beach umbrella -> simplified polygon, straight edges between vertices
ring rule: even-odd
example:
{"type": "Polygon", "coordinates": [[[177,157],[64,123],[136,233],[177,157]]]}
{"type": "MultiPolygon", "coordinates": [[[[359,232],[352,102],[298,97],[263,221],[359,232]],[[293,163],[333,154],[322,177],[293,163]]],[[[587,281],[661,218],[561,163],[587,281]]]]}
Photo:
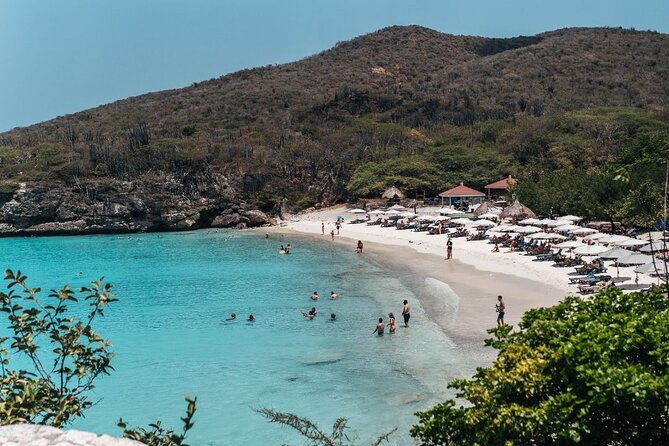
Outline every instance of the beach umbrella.
{"type": "Polygon", "coordinates": [[[554,247],[557,248],[570,248],[568,249],[578,248],[586,245],[580,242],[572,240],[570,240],[555,245],[554,247]]]}
{"type": "Polygon", "coordinates": [[[572,224],[572,222],[568,220],[553,220],[553,221],[546,223],[546,226],[552,227],[556,227],[561,226],[568,225],[572,224]]]}
{"type": "Polygon", "coordinates": [[[356,208],[354,209],[348,210],[347,212],[355,214],[361,214],[366,213],[366,211],[362,209],[356,208]]]}
{"type": "Polygon", "coordinates": [[[606,247],[597,245],[586,245],[575,249],[573,252],[580,255],[591,256],[598,255],[608,250],[606,247]]]}
{"type": "Polygon", "coordinates": [[[368,214],[373,215],[381,215],[385,214],[385,211],[376,209],[378,210],[375,210],[368,212],[368,214]]]}
{"type": "Polygon", "coordinates": [[[458,218],[450,220],[450,222],[460,225],[464,225],[467,224],[474,222],[470,219],[466,218],[458,218]]]}
{"type": "Polygon", "coordinates": [[[650,232],[644,233],[637,236],[638,239],[645,240],[654,241],[661,240],[665,238],[669,238],[669,233],[660,231],[652,231],[650,232]]]}
{"type": "Polygon", "coordinates": [[[513,232],[517,230],[518,228],[518,226],[512,225],[500,225],[495,228],[496,232],[513,232]]]}
{"type": "Polygon", "coordinates": [[[572,230],[572,234],[579,236],[589,235],[597,233],[598,231],[594,229],[588,228],[580,228],[573,231],[572,230]]]}
{"type": "Polygon", "coordinates": [[[669,250],[669,241],[657,240],[640,248],[639,251],[643,253],[661,252],[669,250]]]}
{"type": "Polygon", "coordinates": [[[574,221],[578,221],[582,220],[582,217],[580,217],[572,215],[568,215],[564,216],[558,217],[558,220],[565,220],[574,221]]]}
{"type": "Polygon", "coordinates": [[[398,204],[396,204],[388,208],[388,210],[393,210],[402,211],[407,209],[405,207],[398,204]]]}
{"type": "Polygon", "coordinates": [[[535,225],[540,224],[541,220],[540,220],[536,218],[528,218],[523,220],[522,220],[518,223],[521,225],[535,225]]]}
{"type": "Polygon", "coordinates": [[[613,243],[614,245],[622,247],[637,247],[649,244],[650,242],[633,238],[628,240],[617,243],[613,243]]]}
{"type": "Polygon", "coordinates": [[[523,205],[517,200],[513,204],[505,208],[500,214],[500,218],[512,218],[521,219],[532,218],[536,215],[530,209],[523,205]]]}
{"type": "Polygon", "coordinates": [[[498,214],[487,212],[487,213],[479,215],[478,216],[479,219],[491,219],[496,220],[499,218],[498,214]]]}
{"type": "Polygon", "coordinates": [[[478,217],[490,211],[490,209],[494,207],[494,203],[490,201],[486,201],[482,203],[474,210],[474,215],[478,217]]]}
{"type": "Polygon", "coordinates": [[[581,227],[571,224],[567,224],[565,225],[557,226],[555,229],[555,231],[562,232],[570,232],[574,230],[578,229],[581,227]]]}
{"type": "Polygon", "coordinates": [[[537,223],[543,226],[545,226],[551,224],[555,222],[555,220],[547,218],[545,218],[541,220],[537,223]]]}
{"type": "Polygon", "coordinates": [[[621,235],[610,235],[608,236],[599,238],[596,240],[600,243],[611,244],[615,245],[625,241],[630,240],[630,237],[625,236],[621,235]]]}
{"type": "Polygon", "coordinates": [[[654,275],[665,275],[669,274],[668,267],[668,263],[661,261],[657,261],[655,262],[649,262],[635,268],[634,272],[636,273],[654,275]]]}
{"type": "Polygon", "coordinates": [[[618,264],[627,265],[640,265],[652,262],[652,257],[648,255],[637,253],[630,253],[629,255],[622,257],[618,258],[617,261],[618,264]]]}
{"type": "Polygon", "coordinates": [[[543,231],[539,228],[534,226],[518,226],[516,230],[518,232],[524,234],[531,234],[541,232],[543,231]]]}
{"type": "Polygon", "coordinates": [[[495,226],[495,223],[488,220],[479,220],[477,221],[476,221],[470,226],[475,227],[491,227],[495,226]]]}
{"type": "Polygon", "coordinates": [[[392,210],[387,210],[385,213],[385,215],[394,216],[398,216],[400,213],[400,211],[390,209],[392,210]]]}
{"type": "Polygon", "coordinates": [[[606,259],[616,259],[627,256],[631,254],[631,251],[621,248],[614,248],[603,252],[600,255],[601,258],[606,259]]]}
{"type": "Polygon", "coordinates": [[[568,237],[558,234],[552,233],[547,233],[541,232],[543,233],[539,233],[528,235],[528,238],[533,239],[554,240],[564,240],[568,237]]]}
{"type": "Polygon", "coordinates": [[[609,235],[610,234],[596,232],[598,233],[591,234],[583,238],[583,240],[591,241],[592,240],[597,240],[604,237],[608,237],[609,235]]]}

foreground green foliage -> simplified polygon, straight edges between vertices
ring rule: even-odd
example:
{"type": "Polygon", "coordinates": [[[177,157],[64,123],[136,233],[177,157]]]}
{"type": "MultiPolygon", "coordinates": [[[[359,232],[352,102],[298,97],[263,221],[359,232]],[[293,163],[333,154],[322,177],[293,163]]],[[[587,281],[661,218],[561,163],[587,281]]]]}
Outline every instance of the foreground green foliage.
{"type": "Polygon", "coordinates": [[[189,446],[185,443],[185,439],[188,432],[194,425],[193,419],[196,411],[196,402],[197,398],[191,398],[186,396],[187,406],[186,415],[181,418],[183,425],[182,431],[178,433],[171,429],[163,428],[161,421],[157,421],[149,425],[149,429],[128,427],[127,423],[121,418],[117,424],[123,431],[123,436],[143,443],[152,446],[189,446]]]}
{"type": "Polygon", "coordinates": [[[468,404],[462,405],[451,400],[419,414],[420,422],[410,433],[425,445],[550,445],[586,444],[609,445],[665,445],[669,442],[669,301],[660,291],[635,293],[624,295],[618,289],[599,293],[591,298],[568,297],[556,306],[531,310],[524,315],[519,325],[520,331],[513,333],[508,325],[490,331],[497,336],[487,343],[500,350],[498,357],[491,367],[479,369],[472,380],[455,380],[451,385],[468,404]]]}
{"type": "MultiPolygon", "coordinates": [[[[92,282],[90,287],[81,287],[78,293],[66,285],[61,290],[51,290],[47,300],[40,299],[41,288],[30,288],[27,284],[27,277],[19,271],[6,270],[5,276],[8,292],[0,292],[0,312],[6,313],[10,336],[0,338],[0,425],[27,423],[66,427],[94,404],[87,395],[94,386],[96,379],[112,371],[111,360],[113,356],[109,342],[93,329],[96,318],[103,317],[107,306],[116,301],[111,285],[102,279],[92,282]]],[[[192,428],[197,399],[186,397],[188,404],[182,432],[178,434],[172,430],[163,428],[160,421],[150,424],[149,428],[129,428],[122,419],[118,423],[126,437],[138,440],[149,446],[187,446],[184,442],[187,432],[192,428]]]]}
{"type": "Polygon", "coordinates": [[[106,306],[116,301],[110,284],[106,284],[101,280],[93,282],[91,287],[82,287],[77,294],[67,286],[59,290],[51,290],[47,301],[39,300],[40,289],[27,287],[27,277],[19,271],[7,270],[5,276],[8,292],[0,292],[0,311],[6,314],[12,336],[0,338],[0,353],[2,373],[0,380],[0,424],[27,423],[44,424],[61,427],[82,416],[85,410],[93,405],[86,393],[93,388],[95,380],[101,375],[108,374],[113,368],[110,363],[113,354],[110,349],[110,344],[93,329],[93,323],[97,317],[103,317],[106,306]],[[88,309],[83,319],[79,320],[67,306],[78,302],[85,303],[88,309]]]}
{"type": "MultiPolygon", "coordinates": [[[[307,442],[306,444],[313,446],[349,446],[353,445],[353,441],[346,435],[347,423],[347,418],[340,418],[335,421],[333,425],[332,433],[328,434],[324,432],[308,419],[293,414],[275,411],[267,408],[263,408],[256,411],[267,418],[272,422],[295,429],[307,442]]],[[[397,429],[393,429],[377,438],[370,446],[379,446],[382,442],[387,442],[389,438],[397,429]]]]}

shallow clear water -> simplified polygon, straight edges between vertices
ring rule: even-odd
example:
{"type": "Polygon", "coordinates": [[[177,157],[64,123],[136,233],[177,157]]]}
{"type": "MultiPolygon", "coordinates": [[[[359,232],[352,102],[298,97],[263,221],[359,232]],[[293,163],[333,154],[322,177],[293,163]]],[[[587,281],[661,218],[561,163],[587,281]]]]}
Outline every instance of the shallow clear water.
{"type": "Polygon", "coordinates": [[[233,231],[214,233],[199,231],[186,233],[7,239],[0,240],[4,268],[19,268],[29,276],[29,285],[50,289],[68,283],[77,287],[103,275],[114,284],[119,301],[112,306],[96,328],[113,343],[116,354],[112,376],[101,378],[92,398],[101,400],[73,427],[118,435],[117,421],[120,416],[133,425],[144,425],[159,418],[168,426],[180,427],[179,417],[185,412],[184,395],[198,396],[198,409],[189,443],[196,445],[253,445],[302,443],[292,431],[269,423],[252,409],[268,407],[307,416],[328,432],[337,416],[349,417],[350,433],[359,437],[358,445],[396,426],[400,429],[392,438],[392,444],[412,444],[407,431],[416,418],[412,414],[444,399],[449,373],[460,361],[457,350],[439,328],[427,318],[415,296],[392,274],[349,250],[323,240],[272,235],[267,241],[261,233],[233,231]],[[376,320],[392,311],[401,320],[401,303],[406,297],[412,304],[411,327],[383,337],[372,335],[376,320]],[[316,289],[322,297],[315,305],[319,314],[312,322],[300,314],[313,306],[309,296],[316,289]],[[289,241],[294,247],[290,255],[278,255],[278,245],[289,241]],[[328,297],[331,290],[339,291],[340,298],[332,302],[328,297]],[[236,312],[240,321],[225,322],[231,312],[236,312]],[[254,324],[244,321],[251,312],[258,318],[254,324]],[[326,321],[332,311],[337,314],[337,322],[326,321]]]}

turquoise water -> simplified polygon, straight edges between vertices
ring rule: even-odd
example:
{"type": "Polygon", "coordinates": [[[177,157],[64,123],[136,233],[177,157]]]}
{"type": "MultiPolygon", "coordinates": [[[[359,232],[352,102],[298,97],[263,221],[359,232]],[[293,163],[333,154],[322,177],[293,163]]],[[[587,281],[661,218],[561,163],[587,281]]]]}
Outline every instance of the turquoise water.
{"type": "Polygon", "coordinates": [[[100,380],[91,398],[100,402],[72,427],[117,435],[121,432],[114,424],[120,416],[133,425],[144,425],[159,418],[168,426],[180,427],[179,417],[185,412],[184,395],[198,396],[198,410],[189,443],[196,445],[253,445],[303,443],[291,430],[267,422],[252,409],[269,407],[309,417],[328,432],[337,416],[349,417],[350,435],[360,437],[356,444],[363,444],[376,435],[398,426],[391,444],[413,444],[407,433],[415,418],[412,414],[444,399],[450,369],[459,363],[457,348],[425,315],[418,300],[395,276],[348,249],[323,240],[271,235],[267,241],[262,233],[235,231],[212,233],[201,231],[187,233],[0,239],[4,268],[19,268],[29,276],[29,284],[47,289],[69,284],[77,287],[101,276],[114,284],[119,301],[111,307],[96,328],[115,345],[114,373],[100,380]],[[401,305],[406,297],[412,304],[411,328],[398,327],[396,335],[380,337],[372,335],[376,320],[392,311],[401,320],[401,305]],[[308,296],[316,289],[322,297],[315,305],[320,314],[311,322],[300,315],[314,304],[308,296]],[[278,255],[278,244],[290,242],[294,247],[291,255],[278,255]],[[234,311],[241,320],[226,323],[225,319],[234,311]],[[333,289],[341,296],[335,302],[327,298],[333,289]],[[244,321],[251,312],[258,319],[254,324],[244,321]],[[332,311],[337,314],[337,322],[326,321],[332,311]]]}

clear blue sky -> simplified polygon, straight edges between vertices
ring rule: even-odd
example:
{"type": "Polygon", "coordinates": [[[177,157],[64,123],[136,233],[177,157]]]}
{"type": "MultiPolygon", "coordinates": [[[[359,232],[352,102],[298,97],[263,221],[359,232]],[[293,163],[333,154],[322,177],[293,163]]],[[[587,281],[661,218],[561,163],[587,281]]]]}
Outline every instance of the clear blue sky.
{"type": "Polygon", "coordinates": [[[562,27],[585,26],[620,26],[669,33],[669,0],[403,0],[40,0],[0,0],[0,131],[37,122],[145,92],[180,87],[244,68],[293,61],[323,50],[338,42],[394,24],[418,24],[448,33],[502,37],[533,34],[562,27]]]}

